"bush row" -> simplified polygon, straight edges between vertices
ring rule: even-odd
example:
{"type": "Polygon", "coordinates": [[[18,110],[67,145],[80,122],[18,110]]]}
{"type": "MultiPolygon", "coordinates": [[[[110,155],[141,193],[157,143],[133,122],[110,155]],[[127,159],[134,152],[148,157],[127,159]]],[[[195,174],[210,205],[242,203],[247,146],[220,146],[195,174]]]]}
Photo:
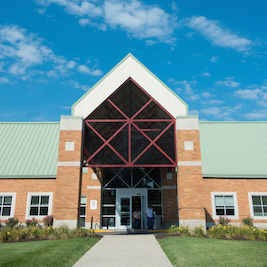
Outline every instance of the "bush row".
{"type": "Polygon", "coordinates": [[[259,240],[266,241],[267,239],[267,229],[261,229],[253,226],[243,225],[244,226],[226,225],[218,224],[207,230],[207,232],[204,231],[203,227],[196,227],[192,230],[191,230],[187,227],[181,227],[171,226],[171,227],[167,233],[172,234],[184,236],[188,236],[203,237],[221,239],[230,239],[245,240],[243,239],[250,240],[259,240]]]}
{"type": "Polygon", "coordinates": [[[10,228],[12,227],[5,227],[0,230],[0,243],[7,242],[21,241],[38,240],[45,240],[68,239],[76,238],[91,237],[95,237],[95,233],[94,230],[82,229],[84,228],[70,229],[67,225],[63,225],[57,228],[50,226],[41,227],[31,226],[27,228],[17,227],[10,228]]]}

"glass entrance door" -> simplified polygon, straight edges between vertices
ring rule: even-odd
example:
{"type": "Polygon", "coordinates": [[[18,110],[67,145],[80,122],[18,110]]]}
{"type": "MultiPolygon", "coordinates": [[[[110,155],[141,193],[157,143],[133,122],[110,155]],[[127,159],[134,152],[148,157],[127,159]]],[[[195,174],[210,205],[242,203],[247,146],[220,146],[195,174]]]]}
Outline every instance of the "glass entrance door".
{"type": "Polygon", "coordinates": [[[123,228],[131,228],[132,222],[131,213],[132,215],[131,204],[131,198],[129,197],[121,197],[120,200],[121,211],[120,222],[120,226],[123,228]]]}

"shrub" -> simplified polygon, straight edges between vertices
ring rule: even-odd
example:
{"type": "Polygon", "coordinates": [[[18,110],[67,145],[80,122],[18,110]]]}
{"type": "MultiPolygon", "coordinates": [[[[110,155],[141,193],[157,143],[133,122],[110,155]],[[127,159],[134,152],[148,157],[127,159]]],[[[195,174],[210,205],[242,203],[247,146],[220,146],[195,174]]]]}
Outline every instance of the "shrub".
{"type": "Polygon", "coordinates": [[[181,226],[183,227],[175,227],[174,225],[172,226],[171,227],[168,232],[170,234],[175,234],[183,236],[191,236],[189,227],[181,226]]]}
{"type": "Polygon", "coordinates": [[[219,224],[220,224],[224,226],[226,226],[230,223],[230,219],[228,217],[224,216],[220,216],[219,218],[219,222],[218,220],[219,224]]]}
{"type": "Polygon", "coordinates": [[[196,237],[205,237],[206,235],[203,229],[204,228],[200,226],[196,226],[193,231],[193,232],[196,237]]]}
{"type": "Polygon", "coordinates": [[[6,227],[14,228],[19,222],[19,220],[14,218],[9,218],[6,222],[6,227]]]}
{"type": "Polygon", "coordinates": [[[253,226],[253,218],[251,217],[246,217],[245,219],[244,217],[242,221],[243,225],[252,226],[253,226]]]}
{"type": "Polygon", "coordinates": [[[53,226],[53,215],[46,215],[48,216],[44,217],[43,222],[44,220],[44,225],[47,226],[53,226]]]}
{"type": "Polygon", "coordinates": [[[31,226],[32,226],[36,227],[37,225],[37,220],[34,219],[36,218],[32,218],[32,220],[26,220],[26,226],[27,228],[31,226]]]}

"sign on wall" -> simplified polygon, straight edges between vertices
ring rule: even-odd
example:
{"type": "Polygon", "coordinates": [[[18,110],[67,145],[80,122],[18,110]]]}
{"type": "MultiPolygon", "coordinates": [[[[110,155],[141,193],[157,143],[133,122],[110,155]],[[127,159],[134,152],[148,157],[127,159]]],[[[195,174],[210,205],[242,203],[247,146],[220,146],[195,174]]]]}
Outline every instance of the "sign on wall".
{"type": "Polygon", "coordinates": [[[90,203],[90,209],[92,210],[96,210],[97,208],[97,200],[91,200],[90,203]]]}

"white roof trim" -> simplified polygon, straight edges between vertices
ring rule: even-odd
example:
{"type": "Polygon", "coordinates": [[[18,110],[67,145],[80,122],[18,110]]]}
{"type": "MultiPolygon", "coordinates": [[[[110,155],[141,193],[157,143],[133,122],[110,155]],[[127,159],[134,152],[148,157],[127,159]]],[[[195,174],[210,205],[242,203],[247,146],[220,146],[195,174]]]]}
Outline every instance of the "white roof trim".
{"type": "Polygon", "coordinates": [[[130,77],[136,82],[152,97],[164,108],[174,117],[187,115],[187,105],[177,96],[176,98],[174,93],[167,89],[167,86],[165,86],[151,73],[130,54],[107,75],[90,91],[85,95],[78,101],[74,104],[73,108],[73,112],[72,116],[81,116],[85,118],[89,115],[102,103],[130,77]]]}

